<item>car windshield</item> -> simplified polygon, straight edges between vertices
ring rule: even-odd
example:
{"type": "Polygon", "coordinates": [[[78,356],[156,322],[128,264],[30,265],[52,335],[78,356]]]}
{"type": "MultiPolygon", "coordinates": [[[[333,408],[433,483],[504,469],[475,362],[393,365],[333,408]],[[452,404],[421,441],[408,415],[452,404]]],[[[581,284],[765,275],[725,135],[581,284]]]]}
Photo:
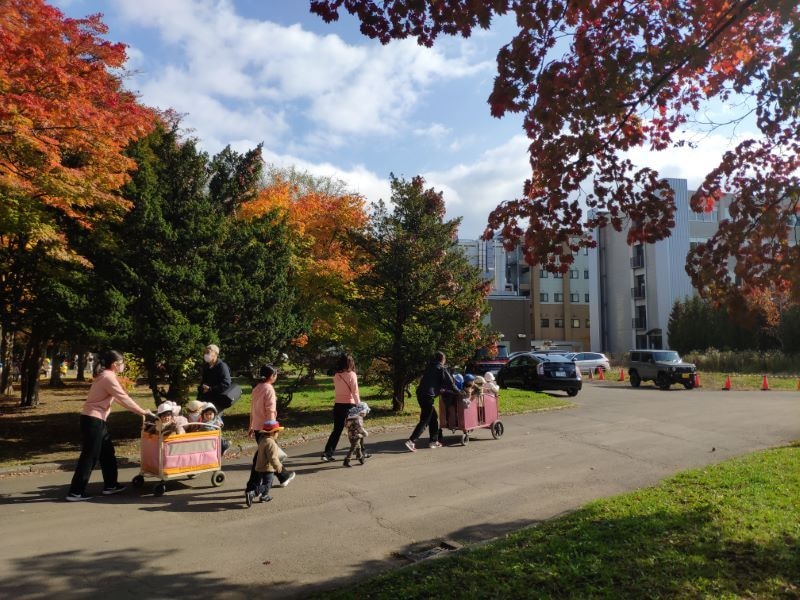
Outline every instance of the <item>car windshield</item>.
{"type": "Polygon", "coordinates": [[[653,356],[656,362],[681,362],[681,358],[677,352],[671,351],[662,351],[660,352],[654,352],[653,356]]]}

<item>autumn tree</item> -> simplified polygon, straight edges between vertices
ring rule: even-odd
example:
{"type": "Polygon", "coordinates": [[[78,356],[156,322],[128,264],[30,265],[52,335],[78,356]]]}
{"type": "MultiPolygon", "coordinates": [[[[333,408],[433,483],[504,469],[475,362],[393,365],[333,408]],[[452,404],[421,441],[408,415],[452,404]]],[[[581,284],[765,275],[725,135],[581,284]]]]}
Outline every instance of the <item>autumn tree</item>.
{"type": "Polygon", "coordinates": [[[416,177],[409,181],[391,177],[391,210],[381,201],[374,209],[365,232],[353,232],[353,242],[361,251],[357,256],[359,274],[355,281],[356,294],[350,304],[362,320],[360,354],[382,361],[388,369],[394,410],[403,410],[406,389],[420,374],[435,351],[442,349],[454,363],[463,362],[482,344],[487,334],[481,318],[489,311],[486,299],[490,286],[454,245],[460,219],[444,221],[445,209],[443,195],[431,188],[425,190],[423,178],[416,177]]]}
{"type": "Polygon", "coordinates": [[[123,88],[120,73],[125,61],[125,46],[104,39],[107,30],[98,15],[72,20],[41,0],[8,0],[0,3],[0,207],[0,329],[6,334],[20,331],[27,340],[23,368],[23,405],[34,404],[38,388],[38,369],[47,341],[32,330],[33,313],[44,284],[50,285],[61,270],[53,265],[76,263],[89,269],[88,261],[76,253],[64,228],[75,224],[88,231],[94,224],[118,216],[127,206],[115,192],[126,180],[133,163],[122,153],[127,144],[147,131],[153,120],[152,112],[138,104],[134,95],[123,88]]]}
{"type": "Polygon", "coordinates": [[[419,2],[415,0],[311,0],[311,10],[329,22],[337,19],[342,8],[360,19],[362,33],[383,42],[410,37],[429,47],[442,35],[470,36],[476,29],[488,29],[496,16],[511,14],[520,30],[497,54],[497,75],[488,101],[493,116],[521,113],[528,138],[531,173],[518,198],[504,202],[491,213],[486,236],[498,231],[509,245],[521,240],[529,264],[542,264],[550,270],[567,270],[573,258],[562,247],[574,250],[596,244],[589,234],[596,227],[628,228],[628,243],[657,241],[668,236],[675,219],[673,193],[656,170],[634,164],[625,153],[638,148],[664,152],[687,143],[685,132],[700,134],[728,125],[737,125],[753,114],[758,131],[724,154],[690,200],[694,210],[708,210],[726,192],[734,197],[729,217],[714,236],[691,253],[686,266],[695,286],[707,297],[724,300],[779,281],[800,301],[800,249],[794,224],[800,202],[800,69],[800,4],[795,0],[604,0],[572,2],[566,0],[419,2]],[[726,104],[730,115],[724,123],[698,116],[715,104],[726,104]],[[729,257],[745,286],[737,287],[727,268],[729,257]]]}
{"type": "Polygon", "coordinates": [[[294,313],[306,324],[305,332],[290,349],[290,356],[296,362],[306,365],[312,377],[328,349],[346,346],[351,347],[358,335],[357,320],[347,303],[354,293],[353,282],[358,272],[353,269],[354,253],[358,251],[350,242],[351,232],[361,230],[367,222],[367,215],[363,198],[348,191],[344,183],[329,177],[321,177],[291,169],[272,168],[268,173],[259,200],[245,209],[250,212],[273,208],[284,214],[290,229],[293,250],[291,280],[297,294],[294,313]]]}

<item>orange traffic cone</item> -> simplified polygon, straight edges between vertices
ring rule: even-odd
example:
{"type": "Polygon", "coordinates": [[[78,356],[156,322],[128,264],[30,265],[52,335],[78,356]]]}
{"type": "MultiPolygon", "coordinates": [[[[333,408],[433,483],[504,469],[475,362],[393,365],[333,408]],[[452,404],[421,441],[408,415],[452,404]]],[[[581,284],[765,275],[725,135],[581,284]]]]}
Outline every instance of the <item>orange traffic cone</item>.
{"type": "Polygon", "coordinates": [[[695,373],[694,380],[694,387],[697,388],[701,387],[701,385],[698,373],[695,373]]]}
{"type": "Polygon", "coordinates": [[[800,380],[798,380],[797,389],[799,392],[800,390],[800,380]]]}
{"type": "Polygon", "coordinates": [[[731,379],[729,375],[726,378],[723,388],[723,390],[728,391],[732,390],[731,389],[731,379]]]}
{"type": "Polygon", "coordinates": [[[598,380],[603,381],[605,380],[604,373],[604,369],[600,368],[598,368],[598,380]]]}
{"type": "Polygon", "coordinates": [[[618,381],[623,382],[625,381],[625,378],[624,369],[620,368],[619,376],[618,381]]]}
{"type": "Polygon", "coordinates": [[[588,379],[591,380],[593,379],[593,373],[594,369],[590,368],[588,375],[588,379]]]}
{"type": "Polygon", "coordinates": [[[767,377],[765,374],[763,377],[761,388],[761,391],[768,391],[770,390],[767,377]]]}

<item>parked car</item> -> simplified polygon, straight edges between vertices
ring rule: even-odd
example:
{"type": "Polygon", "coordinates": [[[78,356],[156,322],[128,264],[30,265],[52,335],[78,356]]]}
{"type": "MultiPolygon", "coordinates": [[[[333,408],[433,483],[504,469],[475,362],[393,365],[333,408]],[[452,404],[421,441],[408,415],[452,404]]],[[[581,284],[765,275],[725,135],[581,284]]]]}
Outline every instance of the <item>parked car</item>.
{"type": "Polygon", "coordinates": [[[498,384],[501,388],[511,387],[541,391],[548,391],[557,390],[566,391],[569,396],[576,396],[582,387],[581,376],[576,364],[562,355],[558,354],[543,355],[532,353],[526,353],[513,358],[499,370],[496,376],[498,384]]]}
{"type": "Polygon", "coordinates": [[[487,372],[491,372],[494,376],[509,360],[506,348],[502,346],[498,348],[496,353],[490,353],[485,347],[478,350],[470,361],[466,365],[465,372],[477,375],[482,375],[487,372]]]}
{"type": "Polygon", "coordinates": [[[609,359],[603,353],[587,352],[582,352],[578,353],[571,353],[566,356],[577,363],[582,373],[597,372],[598,368],[606,372],[611,370],[609,359]]]}
{"type": "Polygon", "coordinates": [[[639,387],[642,381],[652,380],[661,390],[667,390],[673,383],[680,383],[687,389],[693,389],[696,375],[696,368],[694,364],[683,362],[677,352],[669,350],[630,350],[629,381],[633,387],[639,387]]]}

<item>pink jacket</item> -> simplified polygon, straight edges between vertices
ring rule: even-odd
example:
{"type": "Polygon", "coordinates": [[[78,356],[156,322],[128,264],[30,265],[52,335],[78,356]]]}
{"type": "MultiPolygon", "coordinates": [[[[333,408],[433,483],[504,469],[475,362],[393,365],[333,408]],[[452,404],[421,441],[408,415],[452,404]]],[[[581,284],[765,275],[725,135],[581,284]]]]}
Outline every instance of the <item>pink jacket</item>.
{"type": "Polygon", "coordinates": [[[120,384],[114,371],[110,369],[105,369],[94,377],[87,399],[80,414],[100,419],[105,421],[111,411],[111,403],[116,400],[128,410],[142,416],[148,414],[146,410],[141,408],[127,393],[120,384]]]}
{"type": "Polygon", "coordinates": [[[342,372],[338,372],[334,375],[335,403],[352,404],[357,404],[360,400],[359,391],[356,373],[353,371],[346,371],[342,372]]]}
{"type": "Polygon", "coordinates": [[[249,429],[253,431],[257,431],[261,430],[265,421],[277,419],[276,404],[277,400],[274,388],[270,383],[262,382],[255,386],[252,391],[251,398],[251,408],[249,429]]]}

